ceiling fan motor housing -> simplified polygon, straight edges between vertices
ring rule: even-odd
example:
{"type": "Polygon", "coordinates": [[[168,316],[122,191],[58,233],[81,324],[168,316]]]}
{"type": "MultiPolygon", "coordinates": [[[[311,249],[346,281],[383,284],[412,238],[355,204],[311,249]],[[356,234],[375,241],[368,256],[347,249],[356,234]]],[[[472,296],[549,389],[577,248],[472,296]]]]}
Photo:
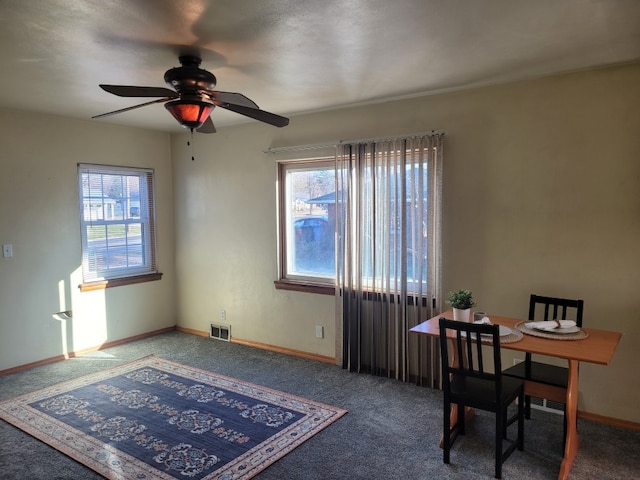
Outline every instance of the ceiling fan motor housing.
{"type": "Polygon", "coordinates": [[[210,91],[214,90],[217,80],[215,76],[206,70],[199,68],[201,62],[200,58],[193,56],[180,56],[181,66],[169,69],[164,75],[165,82],[179,93],[190,93],[194,94],[200,91],[210,91]]]}

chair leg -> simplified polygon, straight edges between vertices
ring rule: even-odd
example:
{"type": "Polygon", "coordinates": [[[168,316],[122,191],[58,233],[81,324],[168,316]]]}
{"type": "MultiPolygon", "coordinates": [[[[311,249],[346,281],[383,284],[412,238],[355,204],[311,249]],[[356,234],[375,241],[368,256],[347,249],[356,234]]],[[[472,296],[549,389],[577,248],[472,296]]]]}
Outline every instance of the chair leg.
{"type": "Polygon", "coordinates": [[[530,419],[531,417],[531,397],[529,396],[525,396],[525,415],[527,419],[530,419]]]}
{"type": "Polygon", "coordinates": [[[504,420],[507,415],[506,408],[504,412],[496,412],[495,454],[495,479],[501,479],[501,472],[503,460],[503,437],[507,427],[507,422],[504,420]]]}
{"type": "Polygon", "coordinates": [[[443,424],[443,462],[446,464],[450,464],[451,433],[450,421],[451,409],[451,404],[446,402],[444,407],[443,424]]]}
{"type": "Polygon", "coordinates": [[[524,448],[524,398],[521,396],[518,402],[518,450],[522,451],[524,448]]]}
{"type": "Polygon", "coordinates": [[[508,413],[505,412],[505,417],[503,421],[504,422],[503,427],[503,439],[507,439],[507,436],[508,432],[507,432],[509,424],[509,420],[508,413]]]}

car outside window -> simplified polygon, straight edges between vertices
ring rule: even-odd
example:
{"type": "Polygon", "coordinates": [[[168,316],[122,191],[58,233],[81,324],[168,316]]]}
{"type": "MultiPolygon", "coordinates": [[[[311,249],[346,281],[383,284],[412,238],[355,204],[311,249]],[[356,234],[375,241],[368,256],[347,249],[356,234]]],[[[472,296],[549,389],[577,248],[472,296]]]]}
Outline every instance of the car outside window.
{"type": "Polygon", "coordinates": [[[279,164],[279,183],[281,187],[279,193],[280,213],[281,279],[333,285],[335,280],[335,164],[333,160],[322,160],[299,162],[288,162],[279,164]]]}

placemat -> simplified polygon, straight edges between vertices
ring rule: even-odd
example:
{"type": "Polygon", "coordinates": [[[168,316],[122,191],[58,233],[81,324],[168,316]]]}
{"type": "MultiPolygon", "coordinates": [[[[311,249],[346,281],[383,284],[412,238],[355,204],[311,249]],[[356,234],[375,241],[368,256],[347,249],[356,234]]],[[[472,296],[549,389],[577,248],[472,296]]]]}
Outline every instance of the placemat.
{"type": "Polygon", "coordinates": [[[524,325],[529,322],[523,321],[516,324],[515,328],[521,332],[533,336],[552,339],[557,340],[580,340],[588,337],[588,333],[582,329],[578,332],[567,334],[557,334],[531,329],[524,325]]]}
{"type": "Polygon", "coordinates": [[[511,329],[511,333],[500,337],[500,342],[501,344],[508,343],[514,343],[520,341],[523,337],[523,333],[517,330],[511,329]]]}
{"type": "MultiPolygon", "coordinates": [[[[510,343],[514,343],[520,341],[523,337],[523,333],[517,330],[511,329],[511,333],[507,335],[500,336],[500,343],[503,344],[510,343]]],[[[489,344],[489,345],[493,344],[492,338],[488,336],[482,336],[480,341],[484,344],[489,344]]]]}

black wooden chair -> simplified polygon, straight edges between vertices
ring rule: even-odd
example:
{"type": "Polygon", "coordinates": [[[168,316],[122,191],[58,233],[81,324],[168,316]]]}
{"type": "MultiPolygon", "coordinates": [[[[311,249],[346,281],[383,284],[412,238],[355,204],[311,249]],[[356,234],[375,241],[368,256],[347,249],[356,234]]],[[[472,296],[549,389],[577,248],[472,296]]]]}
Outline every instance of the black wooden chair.
{"type": "MultiPolygon", "coordinates": [[[[524,361],[504,370],[503,375],[519,379],[525,380],[552,387],[548,389],[542,388],[539,395],[547,395],[540,398],[546,398],[565,405],[564,428],[564,438],[566,438],[566,391],[568,384],[568,368],[534,361],[530,353],[526,353],[524,361]]],[[[530,298],[529,313],[528,320],[543,321],[552,321],[556,319],[568,319],[575,320],[577,326],[582,327],[583,310],[584,302],[580,300],[566,299],[542,296],[532,294],[530,298]]],[[[528,395],[539,386],[533,385],[527,388],[525,399],[525,417],[530,420],[531,412],[531,397],[536,395],[528,395]]],[[[558,342],[558,348],[562,348],[562,342],[558,342]]]]}
{"type": "Polygon", "coordinates": [[[444,404],[443,455],[444,464],[450,463],[450,449],[458,434],[465,435],[465,407],[470,407],[495,413],[495,477],[500,479],[504,462],[516,448],[523,451],[524,445],[524,382],[518,379],[502,376],[499,335],[499,327],[495,325],[468,323],[439,318],[444,404]],[[507,439],[507,427],[518,420],[517,439],[512,441],[507,439]],[[447,328],[454,331],[452,362],[449,361],[449,340],[446,335],[447,328]],[[457,419],[455,425],[451,428],[451,407],[453,403],[457,404],[457,419]],[[508,417],[508,407],[518,398],[517,414],[508,417]],[[482,334],[492,341],[492,347],[483,349],[482,334]],[[511,444],[503,452],[503,437],[511,444]]]}

